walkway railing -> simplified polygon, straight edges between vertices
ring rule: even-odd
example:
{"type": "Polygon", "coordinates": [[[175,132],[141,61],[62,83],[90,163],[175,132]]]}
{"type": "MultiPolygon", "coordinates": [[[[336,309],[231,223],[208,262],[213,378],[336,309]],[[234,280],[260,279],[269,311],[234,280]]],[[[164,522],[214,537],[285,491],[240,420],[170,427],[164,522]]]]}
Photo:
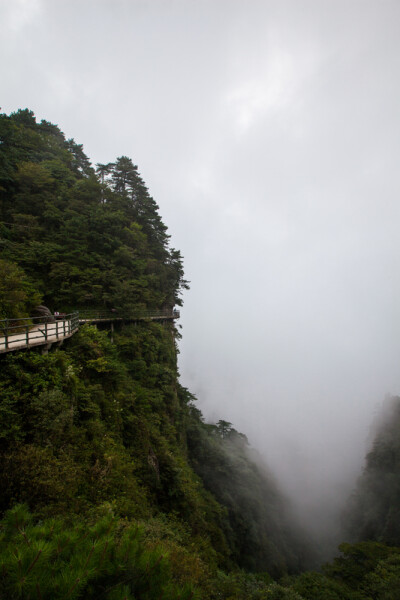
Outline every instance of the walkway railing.
{"type": "Polygon", "coordinates": [[[80,323],[93,323],[123,321],[156,320],[160,321],[177,319],[180,315],[179,311],[168,309],[162,310],[139,310],[129,313],[120,313],[116,311],[83,311],[49,317],[33,317],[17,319],[10,319],[0,320],[0,353],[54,343],[69,337],[78,330],[80,323]]]}
{"type": "Polygon", "coordinates": [[[17,319],[10,319],[0,320],[0,353],[46,344],[50,344],[69,337],[79,328],[79,313],[75,312],[63,316],[53,321],[50,317],[33,317],[17,319]]]}
{"type": "Polygon", "coordinates": [[[139,309],[134,311],[121,313],[118,311],[87,311],[83,310],[79,311],[79,322],[93,322],[122,320],[126,321],[143,320],[149,319],[153,320],[176,319],[180,317],[180,311],[168,309],[158,310],[139,309]]]}

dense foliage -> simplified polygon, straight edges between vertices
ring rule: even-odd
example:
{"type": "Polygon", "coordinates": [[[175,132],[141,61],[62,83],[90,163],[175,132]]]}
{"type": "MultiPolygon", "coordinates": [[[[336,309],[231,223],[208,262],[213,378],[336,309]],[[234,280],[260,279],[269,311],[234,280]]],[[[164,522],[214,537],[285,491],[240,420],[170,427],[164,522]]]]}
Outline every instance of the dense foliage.
{"type": "Polygon", "coordinates": [[[2,577],[0,583],[0,596],[11,600],[21,598],[36,598],[52,600],[67,598],[72,600],[77,599],[133,600],[137,598],[148,600],[163,598],[167,600],[194,600],[197,596],[190,584],[176,583],[167,549],[146,547],[141,526],[131,527],[107,515],[89,528],[81,522],[68,525],[59,518],[46,521],[40,524],[33,524],[31,515],[24,506],[18,506],[8,512],[2,524],[0,559],[2,566],[2,577]]]}
{"type": "Polygon", "coordinates": [[[159,215],[157,205],[150,195],[135,166],[129,158],[121,157],[108,165],[99,165],[97,176],[81,146],[66,138],[57,127],[45,121],[37,123],[31,110],[22,110],[9,116],[0,114],[0,241],[3,259],[17,263],[43,298],[45,304],[53,309],[61,306],[65,310],[88,307],[113,308],[121,312],[139,308],[170,307],[181,302],[180,291],[188,286],[184,278],[180,252],[169,248],[166,228],[159,215]]]}

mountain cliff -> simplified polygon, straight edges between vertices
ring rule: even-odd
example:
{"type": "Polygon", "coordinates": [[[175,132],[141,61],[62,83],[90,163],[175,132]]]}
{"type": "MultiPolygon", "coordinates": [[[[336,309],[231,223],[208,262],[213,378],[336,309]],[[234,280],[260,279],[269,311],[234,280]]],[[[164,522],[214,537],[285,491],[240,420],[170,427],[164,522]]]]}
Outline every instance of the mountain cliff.
{"type": "Polygon", "coordinates": [[[177,367],[177,330],[173,321],[157,322],[132,318],[139,311],[169,310],[181,303],[181,292],[187,288],[180,252],[172,248],[156,204],[132,160],[124,156],[94,169],[80,146],[47,121],[38,122],[28,109],[0,117],[0,315],[10,320],[29,316],[39,302],[56,311],[110,311],[117,316],[111,340],[109,325],[81,325],[77,334],[47,354],[31,350],[0,354],[0,509],[3,515],[4,579],[2,593],[12,597],[97,597],[100,589],[103,598],[138,598],[243,597],[245,587],[259,593],[275,577],[300,570],[307,553],[276,484],[252,453],[245,437],[224,420],[213,426],[205,423],[191,393],[180,385],[177,367]],[[52,532],[68,531],[68,560],[52,532]],[[136,554],[118,555],[119,544],[129,544],[132,537],[136,554]],[[31,550],[33,542],[25,543],[26,531],[45,552],[31,550]],[[87,547],[77,542],[83,537],[98,540],[87,547]],[[18,557],[13,556],[11,548],[18,546],[18,557]],[[54,571],[53,579],[44,575],[54,571]]]}

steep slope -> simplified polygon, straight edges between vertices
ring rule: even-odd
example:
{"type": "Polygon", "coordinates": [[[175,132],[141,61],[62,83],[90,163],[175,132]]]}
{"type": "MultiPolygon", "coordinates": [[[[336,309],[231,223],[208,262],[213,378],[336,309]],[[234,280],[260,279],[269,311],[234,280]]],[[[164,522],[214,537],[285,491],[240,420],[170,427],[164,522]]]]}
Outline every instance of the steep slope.
{"type": "Polygon", "coordinates": [[[375,437],[371,449],[366,458],[366,465],[363,473],[358,482],[357,488],[350,502],[346,517],[347,525],[351,536],[358,540],[375,540],[391,545],[400,546],[400,397],[387,397],[382,412],[378,417],[375,424],[375,437]]]}

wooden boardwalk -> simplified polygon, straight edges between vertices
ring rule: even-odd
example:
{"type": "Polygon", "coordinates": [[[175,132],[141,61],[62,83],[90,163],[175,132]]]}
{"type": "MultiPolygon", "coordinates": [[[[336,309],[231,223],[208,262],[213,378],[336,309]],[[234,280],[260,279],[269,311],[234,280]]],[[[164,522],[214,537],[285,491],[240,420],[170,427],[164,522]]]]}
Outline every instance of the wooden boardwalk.
{"type": "Polygon", "coordinates": [[[47,321],[43,322],[43,318],[34,317],[25,319],[5,320],[0,321],[0,353],[46,345],[50,345],[70,337],[77,331],[79,326],[78,313],[73,313],[51,323],[47,321]]]}
{"type": "Polygon", "coordinates": [[[79,328],[79,324],[90,323],[110,323],[113,332],[113,322],[152,321],[160,321],[173,320],[179,318],[179,311],[173,310],[163,310],[159,311],[143,311],[134,315],[120,315],[115,312],[101,313],[91,312],[73,313],[61,316],[52,322],[47,319],[36,317],[21,319],[12,319],[0,320],[0,353],[3,353],[40,346],[50,347],[54,343],[60,342],[72,336],[79,328]]]}

